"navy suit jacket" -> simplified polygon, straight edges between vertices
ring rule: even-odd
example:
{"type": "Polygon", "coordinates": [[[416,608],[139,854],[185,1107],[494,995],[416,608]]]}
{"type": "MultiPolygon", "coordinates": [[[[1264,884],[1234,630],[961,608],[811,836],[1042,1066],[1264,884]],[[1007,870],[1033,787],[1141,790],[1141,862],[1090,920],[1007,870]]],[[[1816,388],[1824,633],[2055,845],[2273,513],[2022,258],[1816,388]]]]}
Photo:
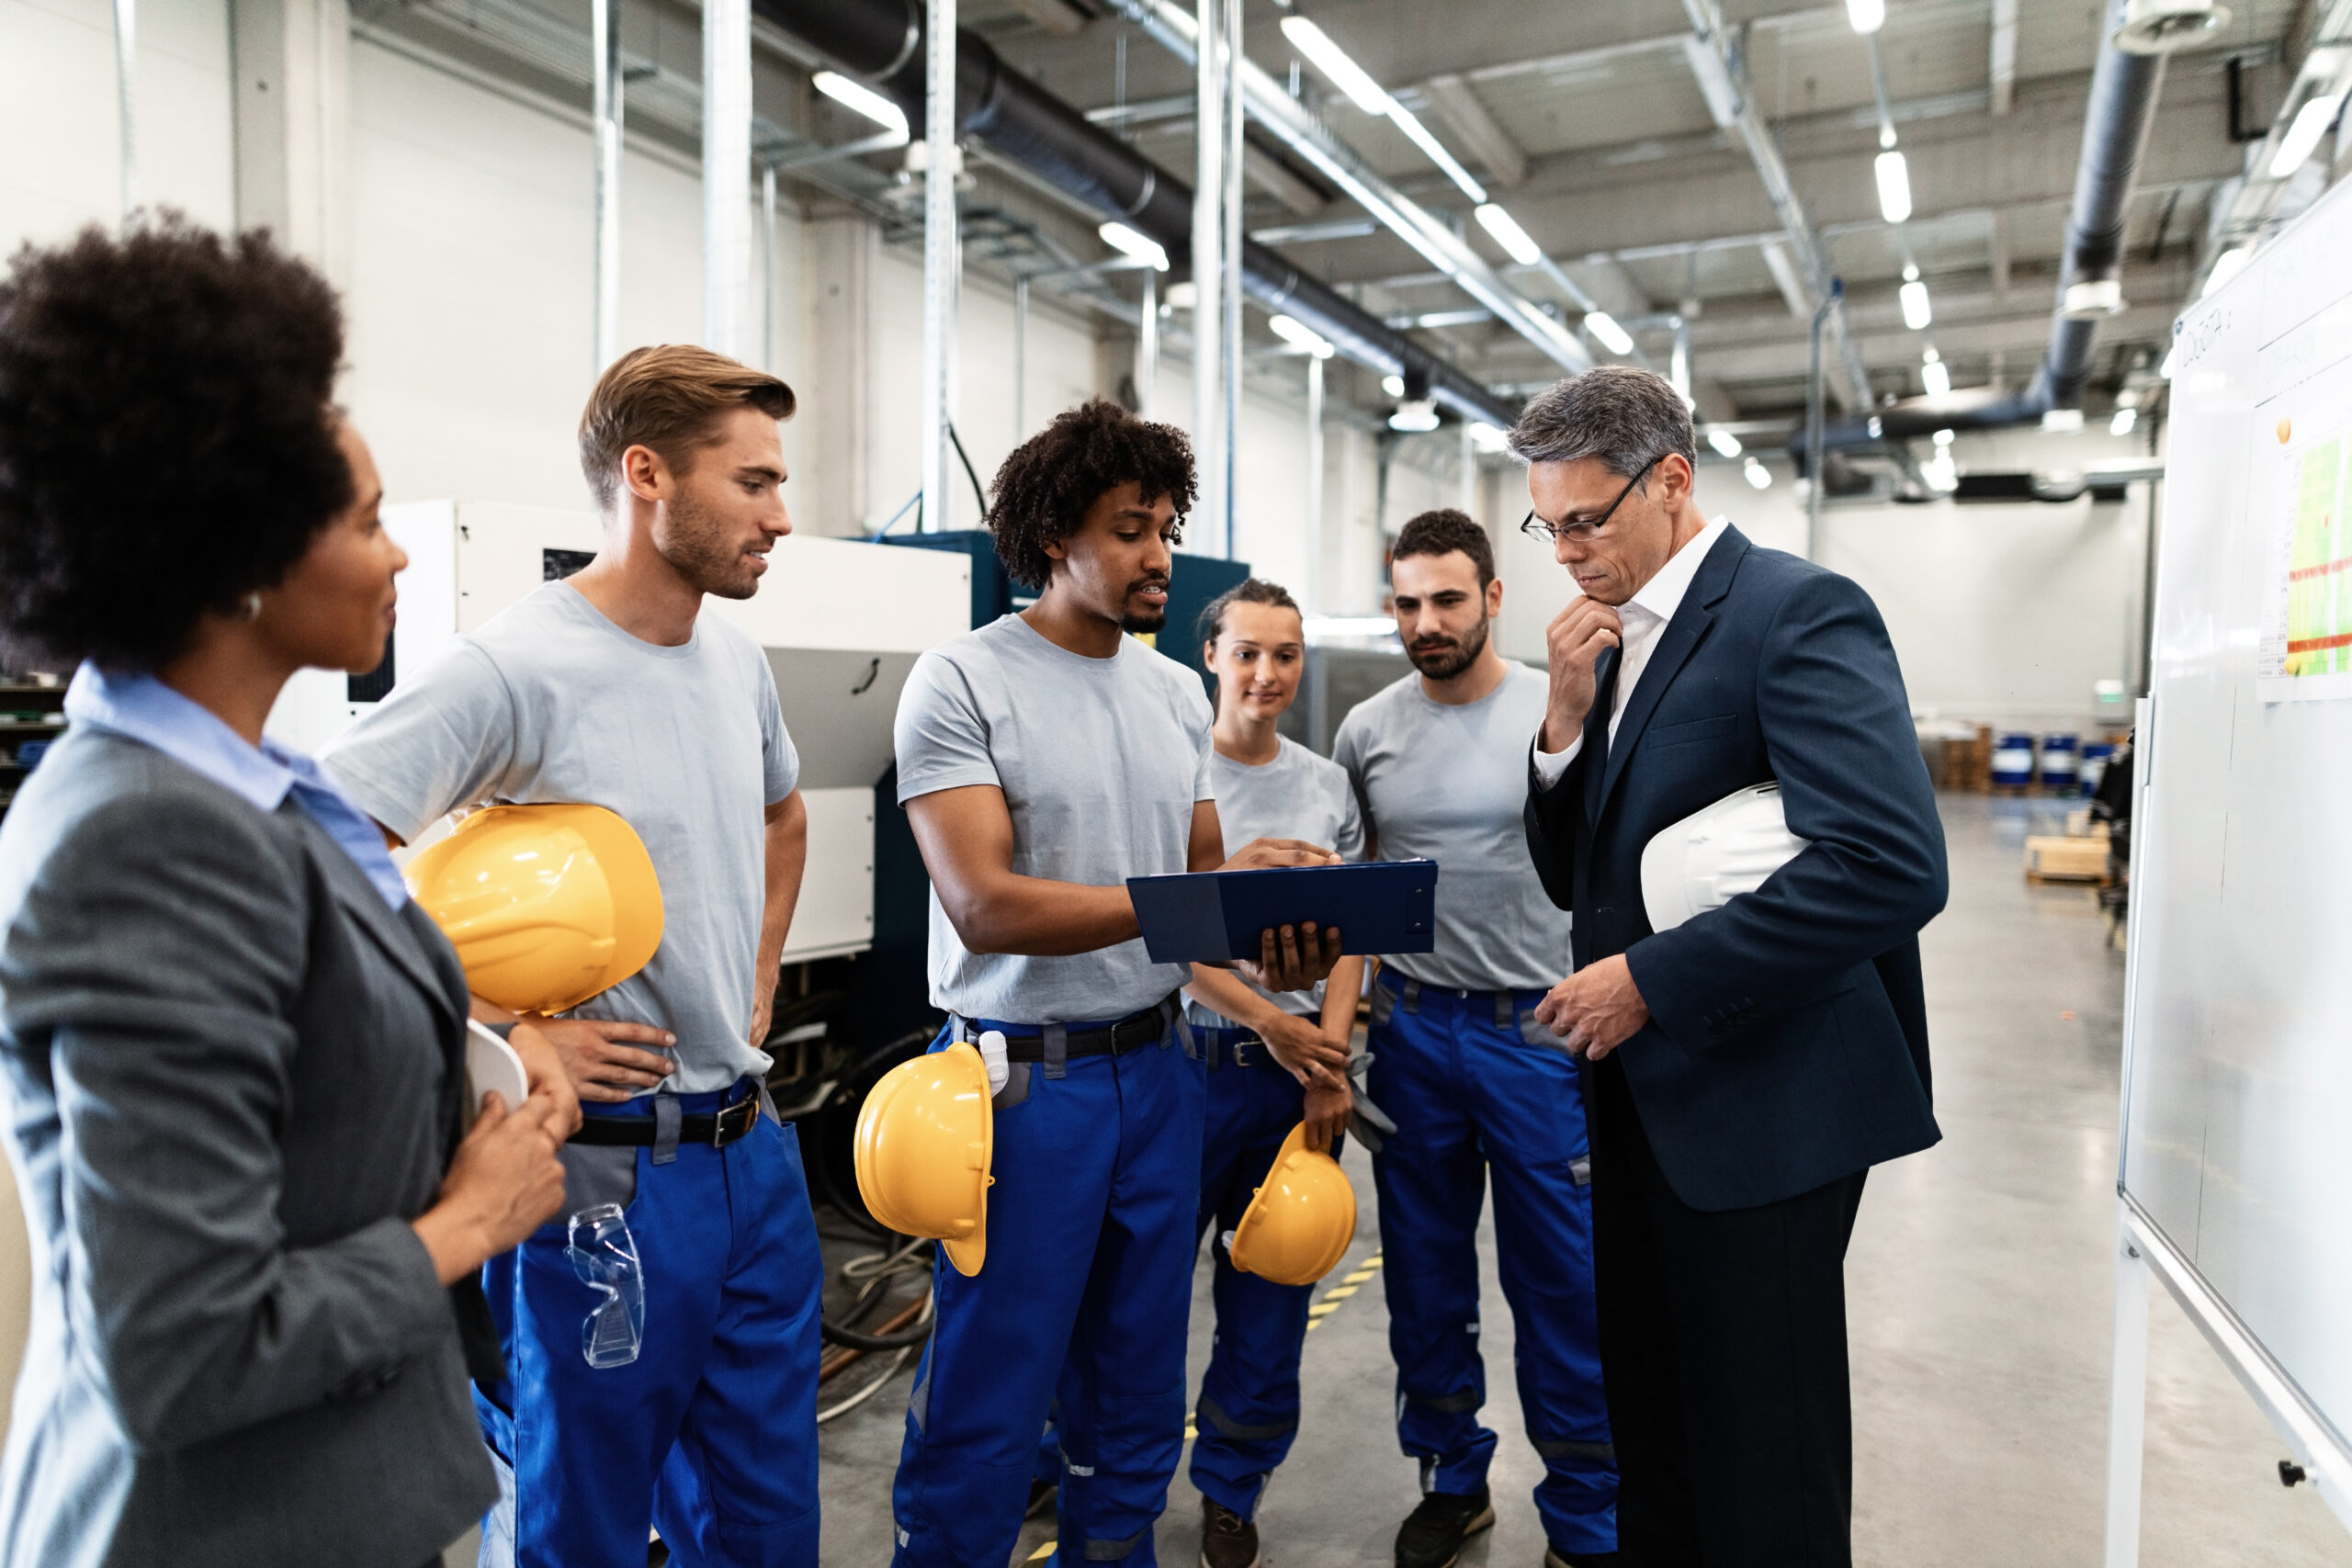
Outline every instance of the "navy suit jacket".
{"type": "MultiPolygon", "coordinates": [[[[1612,745],[1607,700],[1595,702],[1577,760],[1548,791],[1532,773],[1525,818],[1531,854],[1554,902],[1573,912],[1577,965],[1623,953],[1652,1019],[1618,1051],[1661,1172],[1683,1201],[1704,1212],[1745,1208],[1784,1199],[1936,1143],[1917,932],[1944,905],[1948,885],[1943,835],[1892,645],[1872,601],[1852,581],[1783,552],[1760,549],[1733,527],[1716,539],[1630,694],[1612,745]],[[1641,852],[1657,832],[1739,788],[1778,779],[1789,829],[1811,844],[1757,890],[1660,934],[1647,923],[1640,879],[1641,852]]],[[[1599,672],[1613,687],[1615,649],[1599,672]]]]}

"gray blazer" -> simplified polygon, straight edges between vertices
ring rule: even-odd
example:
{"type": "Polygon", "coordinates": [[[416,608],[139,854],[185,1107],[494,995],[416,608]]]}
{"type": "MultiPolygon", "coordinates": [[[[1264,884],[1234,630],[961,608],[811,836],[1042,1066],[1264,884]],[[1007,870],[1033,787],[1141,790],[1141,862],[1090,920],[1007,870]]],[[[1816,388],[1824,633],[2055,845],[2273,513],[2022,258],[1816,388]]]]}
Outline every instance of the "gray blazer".
{"type": "Polygon", "coordinates": [[[467,1387],[468,1371],[495,1375],[496,1346],[478,1285],[445,1290],[409,1222],[433,1201],[459,1128],[465,979],[447,943],[414,905],[396,916],[353,861],[289,799],[271,814],[137,740],[86,728],[66,735],[23,788],[0,831],[0,1060],[7,1093],[7,1142],[27,1211],[35,1264],[31,1332],[0,1469],[0,1562],[11,1568],[334,1566],[413,1568],[462,1533],[496,1495],[467,1387]]]}

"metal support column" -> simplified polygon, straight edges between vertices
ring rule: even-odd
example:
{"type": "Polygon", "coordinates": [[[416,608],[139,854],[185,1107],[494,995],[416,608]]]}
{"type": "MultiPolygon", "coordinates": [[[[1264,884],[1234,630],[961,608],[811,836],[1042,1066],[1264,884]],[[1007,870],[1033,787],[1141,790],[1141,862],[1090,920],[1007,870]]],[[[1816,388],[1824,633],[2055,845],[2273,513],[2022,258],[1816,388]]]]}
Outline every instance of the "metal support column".
{"type": "Polygon", "coordinates": [[[752,86],[750,0],[703,0],[703,154],[704,340],[707,348],[741,359],[746,348],[745,299],[750,271],[750,219],[747,184],[751,154],[752,86]]]}
{"type": "Polygon", "coordinates": [[[1016,444],[1027,434],[1025,413],[1025,350],[1029,313],[1030,284],[1027,276],[1016,279],[1015,291],[1013,347],[1013,425],[1016,444]]]}
{"type": "Polygon", "coordinates": [[[1145,419],[1156,418],[1158,412],[1157,382],[1159,351],[1159,295],[1157,269],[1147,267],[1142,270],[1142,293],[1135,374],[1138,414],[1145,419]]]}
{"type": "Polygon", "coordinates": [[[122,218],[126,225],[140,203],[136,128],[136,0],[114,0],[113,9],[118,85],[119,146],[119,196],[122,218]]]}
{"type": "Polygon", "coordinates": [[[1842,281],[1834,281],[1828,294],[1815,310],[1811,325],[1806,432],[1808,480],[1805,558],[1817,564],[1820,559],[1819,519],[1825,485],[1823,468],[1825,460],[1823,335],[1826,322],[1842,297],[1842,281]]]}
{"type": "Polygon", "coordinates": [[[776,168],[772,162],[763,164],[762,171],[761,367],[771,374],[776,374],[775,315],[777,241],[776,223],[776,168]]]}
{"type": "Polygon", "coordinates": [[[1197,153],[1192,247],[1194,301],[1192,323],[1193,392],[1193,442],[1198,485],[1196,513],[1204,526],[1200,536],[1204,548],[1221,542],[1227,508],[1223,490],[1226,475],[1225,432],[1219,417],[1223,404],[1221,378],[1223,247],[1221,243],[1223,167],[1226,141],[1223,131],[1224,78],[1218,26],[1222,0],[1197,0],[1196,100],[1195,131],[1197,153]]]}
{"type": "Polygon", "coordinates": [[[2150,1265],[2136,1245],[2127,1212],[2120,1214],[2116,1242],[2107,1503],[2103,1562],[2107,1568],[2135,1568],[2138,1562],[2146,1401],[2146,1376],[2150,1303],[2150,1265]]]}
{"type": "Polygon", "coordinates": [[[1324,469],[1325,466],[1323,422],[1325,389],[1324,360],[1320,355],[1307,355],[1306,417],[1306,453],[1307,578],[1305,587],[1305,604],[1308,614],[1326,614],[1321,589],[1325,570],[1324,469]]]}
{"type": "Polygon", "coordinates": [[[1220,554],[1229,559],[1237,556],[1235,527],[1238,512],[1238,452],[1241,424],[1243,286],[1244,109],[1241,66],[1245,47],[1244,0],[1226,0],[1222,33],[1226,47],[1224,82],[1226,149],[1223,163],[1223,216],[1221,276],[1231,283],[1223,292],[1222,338],[1224,463],[1223,510],[1219,524],[1220,554]]]}
{"type": "Polygon", "coordinates": [[[956,0],[926,0],[926,109],[924,124],[924,338],[922,423],[922,531],[938,533],[952,525],[954,461],[950,429],[956,389],[956,333],[960,254],[955,189],[961,161],[956,135],[956,0]]]}
{"type": "Polygon", "coordinates": [[[595,185],[593,345],[594,359],[594,373],[600,376],[619,354],[620,249],[620,188],[623,145],[624,84],[620,65],[620,0],[593,0],[591,34],[594,53],[594,111],[596,165],[595,185]]]}
{"type": "Polygon", "coordinates": [[[1459,510],[1475,520],[1477,514],[1476,491],[1478,472],[1476,449],[1471,432],[1470,423],[1465,420],[1459,424],[1459,510]]]}

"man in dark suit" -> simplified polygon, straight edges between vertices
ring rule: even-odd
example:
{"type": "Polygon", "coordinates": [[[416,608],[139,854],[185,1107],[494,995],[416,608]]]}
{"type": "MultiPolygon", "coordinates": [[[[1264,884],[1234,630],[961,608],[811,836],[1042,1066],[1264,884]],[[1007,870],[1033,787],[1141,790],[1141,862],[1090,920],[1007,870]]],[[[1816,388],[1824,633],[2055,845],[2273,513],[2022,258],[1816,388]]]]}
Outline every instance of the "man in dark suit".
{"type": "Polygon", "coordinates": [[[1694,429],[1680,395],[1654,373],[1612,366],[1559,383],[1531,403],[1510,441],[1530,469],[1531,515],[1581,592],[1549,626],[1550,703],[1532,756],[1529,847],[1553,900],[1573,912],[1576,972],[1551,990],[1537,1014],[1587,1064],[1601,1359],[1622,1479],[1619,1527],[1626,1567],[1786,1568],[1849,1562],[1851,1435],[1841,1264],[1869,1167],[1936,1143],[1917,933],[1946,899],[1944,841],[1893,649],[1873,604],[1855,583],[1705,519],[1693,497],[1694,429]],[[1642,852],[1659,831],[1741,788],[1774,780],[1800,852],[1756,888],[1657,932],[1643,902],[1642,852]]]}

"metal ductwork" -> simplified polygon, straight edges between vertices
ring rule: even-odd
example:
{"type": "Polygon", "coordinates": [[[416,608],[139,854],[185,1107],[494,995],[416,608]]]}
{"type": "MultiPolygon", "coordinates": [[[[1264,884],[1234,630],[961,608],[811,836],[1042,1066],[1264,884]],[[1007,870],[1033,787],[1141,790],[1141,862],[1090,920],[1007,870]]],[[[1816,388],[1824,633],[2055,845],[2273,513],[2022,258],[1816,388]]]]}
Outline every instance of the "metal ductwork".
{"type": "MultiPolygon", "coordinates": [[[[1936,430],[1998,428],[2035,423],[2052,409],[2078,409],[2089,377],[2098,320],[2122,309],[2120,275],[2131,197],[2151,130],[2164,73],[2163,53],[2128,52],[2116,43],[2132,11],[2130,0],[2109,0],[2105,33],[2093,75],[2049,347],[2030,386],[2018,393],[1963,392],[1911,400],[1879,410],[1872,418],[1840,421],[1826,432],[1826,445],[1847,446],[1928,434],[1936,430]]],[[[2175,47],[2202,34],[2181,33],[2172,40],[2175,47]]]]}
{"type": "MultiPolygon", "coordinates": [[[[1098,210],[1148,235],[1175,258],[1191,254],[1193,190],[1064,102],[1005,66],[988,42],[967,28],[957,29],[957,126],[969,137],[1098,210]]],[[[1249,294],[1270,310],[1287,313],[1330,342],[1340,353],[1386,374],[1428,381],[1434,398],[1464,417],[1508,428],[1516,421],[1518,407],[1435,354],[1410,341],[1319,280],[1305,276],[1266,246],[1245,241],[1242,271],[1249,294]]],[[[923,7],[918,0],[752,0],[753,12],[899,102],[912,126],[922,123],[924,94],[923,7]]]]}

